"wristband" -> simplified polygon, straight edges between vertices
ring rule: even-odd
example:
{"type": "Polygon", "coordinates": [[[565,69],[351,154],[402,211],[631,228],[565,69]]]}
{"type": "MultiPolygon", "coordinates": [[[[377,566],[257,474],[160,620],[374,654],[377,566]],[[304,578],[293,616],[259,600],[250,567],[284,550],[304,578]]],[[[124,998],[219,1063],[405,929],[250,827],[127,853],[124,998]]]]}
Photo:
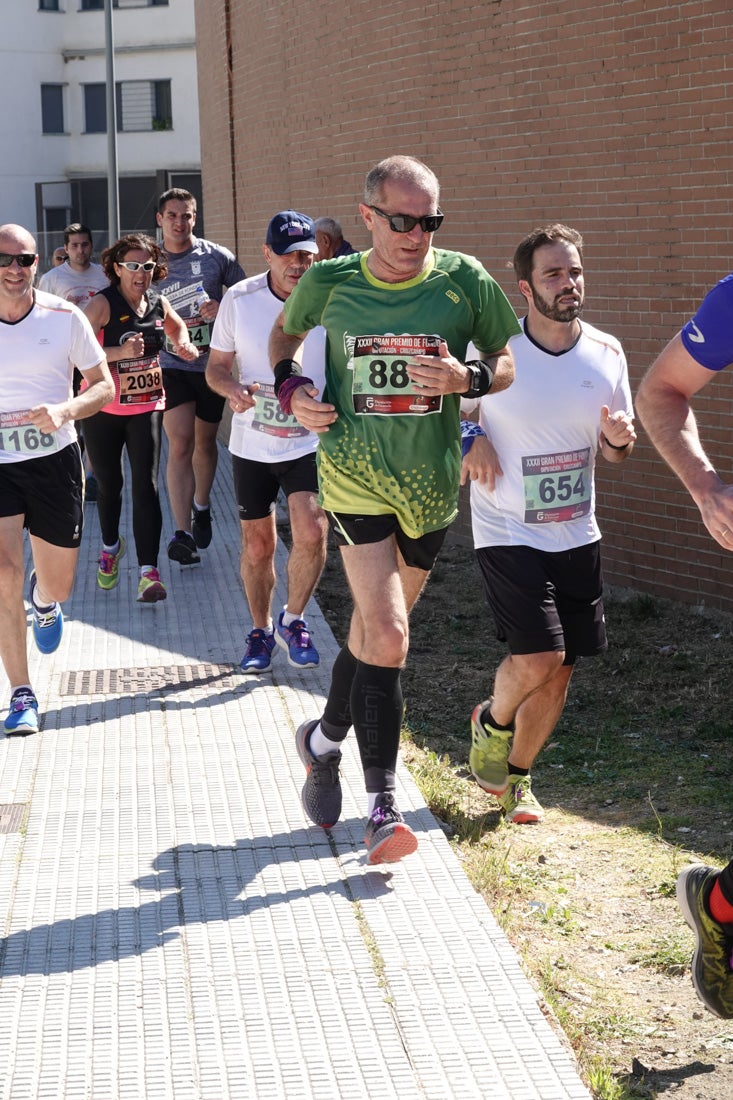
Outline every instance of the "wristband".
{"type": "Polygon", "coordinates": [[[303,385],[313,385],[312,379],[302,376],[291,376],[281,381],[277,396],[281,410],[287,415],[291,415],[292,411],[291,405],[293,393],[303,385]]]}
{"type": "Polygon", "coordinates": [[[477,398],[485,395],[489,393],[493,384],[494,374],[494,369],[486,362],[482,360],[467,361],[464,365],[471,371],[471,381],[468,388],[460,395],[469,398],[477,398]]]}
{"type": "Polygon", "coordinates": [[[606,437],[604,432],[603,438],[607,445],[612,449],[619,451],[625,450],[629,446],[631,441],[626,442],[622,445],[618,445],[614,444],[606,437]]]}
{"type": "Polygon", "coordinates": [[[289,358],[284,358],[277,362],[273,369],[275,378],[274,385],[275,396],[279,396],[279,389],[283,382],[289,378],[294,377],[302,376],[302,368],[298,362],[289,358]]]}
{"type": "Polygon", "coordinates": [[[462,457],[466,456],[470,450],[475,439],[479,436],[485,436],[485,433],[478,423],[466,420],[461,420],[460,424],[461,430],[461,435],[462,457]]]}

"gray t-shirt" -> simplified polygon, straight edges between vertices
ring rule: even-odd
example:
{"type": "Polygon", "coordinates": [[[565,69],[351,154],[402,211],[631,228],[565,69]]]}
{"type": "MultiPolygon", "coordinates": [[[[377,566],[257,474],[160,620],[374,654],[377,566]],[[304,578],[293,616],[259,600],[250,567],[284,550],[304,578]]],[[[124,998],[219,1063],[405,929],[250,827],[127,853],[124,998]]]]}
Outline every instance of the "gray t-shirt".
{"type": "Polygon", "coordinates": [[[192,247],[181,253],[166,253],[169,269],[168,277],[155,284],[157,290],[167,298],[170,304],[187,324],[191,341],[199,349],[200,355],[196,361],[188,363],[164,349],[160,351],[160,361],[163,368],[171,368],[201,373],[205,371],[213,323],[202,321],[199,312],[199,303],[202,289],[205,296],[216,301],[221,301],[224,291],[246,277],[244,271],[232,253],[224,247],[204,239],[194,237],[192,247]]]}

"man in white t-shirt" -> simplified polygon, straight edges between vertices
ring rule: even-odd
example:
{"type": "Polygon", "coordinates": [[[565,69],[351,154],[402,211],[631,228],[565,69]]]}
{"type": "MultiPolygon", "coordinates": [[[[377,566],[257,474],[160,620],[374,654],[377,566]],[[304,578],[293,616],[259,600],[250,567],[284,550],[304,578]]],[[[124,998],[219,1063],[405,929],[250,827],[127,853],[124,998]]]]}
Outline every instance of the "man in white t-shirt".
{"type": "Polygon", "coordinates": [[[607,646],[603,611],[599,529],[595,517],[594,467],[598,449],[608,462],[619,463],[629,457],[636,437],[626,361],[619,341],[580,321],[584,298],[581,234],[565,225],[553,224],[535,229],[518,246],[513,260],[519,288],[528,305],[522,333],[509,341],[516,365],[515,383],[508,390],[478,402],[481,433],[468,440],[463,479],[471,479],[471,507],[474,544],[499,639],[507,643],[510,651],[495,673],[492,697],[474,707],[470,767],[479,785],[498,798],[508,822],[538,823],[544,814],[531,789],[530,767],[562,714],[575,658],[599,653],[607,646]]]}
{"type": "Polygon", "coordinates": [[[51,268],[39,280],[38,289],[50,293],[55,294],[76,305],[83,311],[96,292],[108,286],[109,282],[101,265],[91,262],[93,247],[92,234],[88,227],[78,222],[69,224],[64,231],[64,239],[67,261],[51,268]]]}
{"type": "Polygon", "coordinates": [[[74,421],[94,414],[113,397],[114,388],[104,354],[86,317],[75,305],[33,287],[38,261],[35,239],[24,227],[8,224],[0,227],[0,656],[10,684],[11,701],[4,725],[6,733],[24,735],[38,730],[38,702],[30,684],[26,647],[26,613],[23,601],[24,557],[24,527],[29,532],[33,561],[29,592],[36,646],[44,653],[52,653],[62,641],[63,619],[60,603],[70,595],[75,575],[83,522],[83,474],[74,421]],[[73,397],[73,370],[78,368],[88,385],[82,393],[73,397]]]}
{"type": "MultiPolygon", "coordinates": [[[[227,399],[234,414],[229,442],[242,535],[241,575],[253,623],[240,667],[245,674],[269,671],[277,643],[287,652],[290,665],[300,668],[316,667],[320,662],[304,613],[325,564],[327,531],[326,517],[317,502],[316,435],[282,412],[274,391],[274,381],[268,358],[268,342],[273,323],[304,272],[313,264],[318,250],[312,218],[294,211],[282,211],[269,222],[263,253],[269,270],[241,281],[227,291],[219,308],[212,333],[206,379],[211,389],[227,399]],[[287,500],[292,540],[287,572],[287,602],[274,625],[271,606],[275,587],[276,501],[281,489],[287,500]]],[[[325,331],[319,327],[310,333],[305,344],[303,370],[322,394],[325,383],[325,331]]]]}
{"type": "MultiPolygon", "coordinates": [[[[98,291],[108,286],[109,281],[101,265],[91,262],[93,247],[91,230],[83,223],[75,222],[68,225],[64,231],[65,260],[45,273],[39,280],[38,288],[48,293],[56,294],[84,310],[91,299],[98,291]]],[[[85,501],[96,501],[97,486],[88,457],[83,450],[85,461],[85,501]]],[[[82,376],[76,371],[73,391],[78,392],[82,376]]],[[[77,431],[83,449],[83,428],[80,424],[77,431]]]]}

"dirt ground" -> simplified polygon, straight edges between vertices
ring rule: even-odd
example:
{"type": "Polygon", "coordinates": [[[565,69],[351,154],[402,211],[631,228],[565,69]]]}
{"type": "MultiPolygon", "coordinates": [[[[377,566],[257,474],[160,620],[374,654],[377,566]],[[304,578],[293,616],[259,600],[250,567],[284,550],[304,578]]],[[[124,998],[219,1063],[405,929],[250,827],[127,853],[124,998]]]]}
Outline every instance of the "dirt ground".
{"type": "MultiPolygon", "coordinates": [[[[614,698],[597,707],[591,701],[617,690],[637,658],[628,652],[611,661],[600,684],[576,671],[565,715],[534,769],[535,790],[547,812],[540,827],[504,825],[495,801],[478,789],[467,769],[471,706],[489,694],[493,670],[504,651],[493,640],[493,625],[483,605],[479,579],[471,551],[448,545],[413,615],[410,658],[403,679],[407,704],[406,719],[415,747],[405,744],[407,760],[423,751],[437,753],[454,775],[466,820],[482,822],[478,844],[455,843],[469,875],[488,850],[505,869],[482,891],[539,990],[548,983],[554,990],[556,1006],[575,1047],[580,1033],[586,1054],[601,1056],[612,1069],[622,1097],[733,1100],[733,1022],[714,1018],[697,1000],[688,973],[693,940],[673,897],[677,874],[690,861],[723,861],[733,846],[733,819],[729,796],[725,806],[715,801],[678,818],[676,800],[685,783],[684,775],[642,775],[638,784],[601,759],[614,719],[614,698]],[[582,727],[587,743],[571,771],[562,749],[582,727]]],[[[333,549],[316,596],[338,640],[344,640],[350,601],[337,554],[333,549]]],[[[701,623],[701,646],[709,634],[727,647],[720,655],[726,685],[733,653],[733,630],[701,623]]],[[[641,724],[632,730],[619,719],[622,751],[632,754],[659,734],[641,724]]],[[[651,623],[656,632],[650,644],[662,654],[676,622],[674,611],[669,621],[651,623]]],[[[731,726],[727,726],[711,752],[729,770],[731,726]]],[[[643,622],[634,628],[640,646],[645,645],[643,622]]],[[[699,736],[691,730],[690,741],[699,750],[699,736]]]]}

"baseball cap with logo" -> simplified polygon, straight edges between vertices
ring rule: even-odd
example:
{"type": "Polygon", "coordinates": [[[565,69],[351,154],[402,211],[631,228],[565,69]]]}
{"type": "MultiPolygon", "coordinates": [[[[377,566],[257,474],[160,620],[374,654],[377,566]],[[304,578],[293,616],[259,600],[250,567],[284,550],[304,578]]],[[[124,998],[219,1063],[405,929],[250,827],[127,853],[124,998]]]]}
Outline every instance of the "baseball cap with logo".
{"type": "Polygon", "coordinates": [[[308,216],[292,210],[288,210],[276,214],[270,222],[267,230],[266,241],[267,246],[278,255],[283,255],[300,250],[318,254],[318,246],[316,242],[314,221],[308,216]]]}

